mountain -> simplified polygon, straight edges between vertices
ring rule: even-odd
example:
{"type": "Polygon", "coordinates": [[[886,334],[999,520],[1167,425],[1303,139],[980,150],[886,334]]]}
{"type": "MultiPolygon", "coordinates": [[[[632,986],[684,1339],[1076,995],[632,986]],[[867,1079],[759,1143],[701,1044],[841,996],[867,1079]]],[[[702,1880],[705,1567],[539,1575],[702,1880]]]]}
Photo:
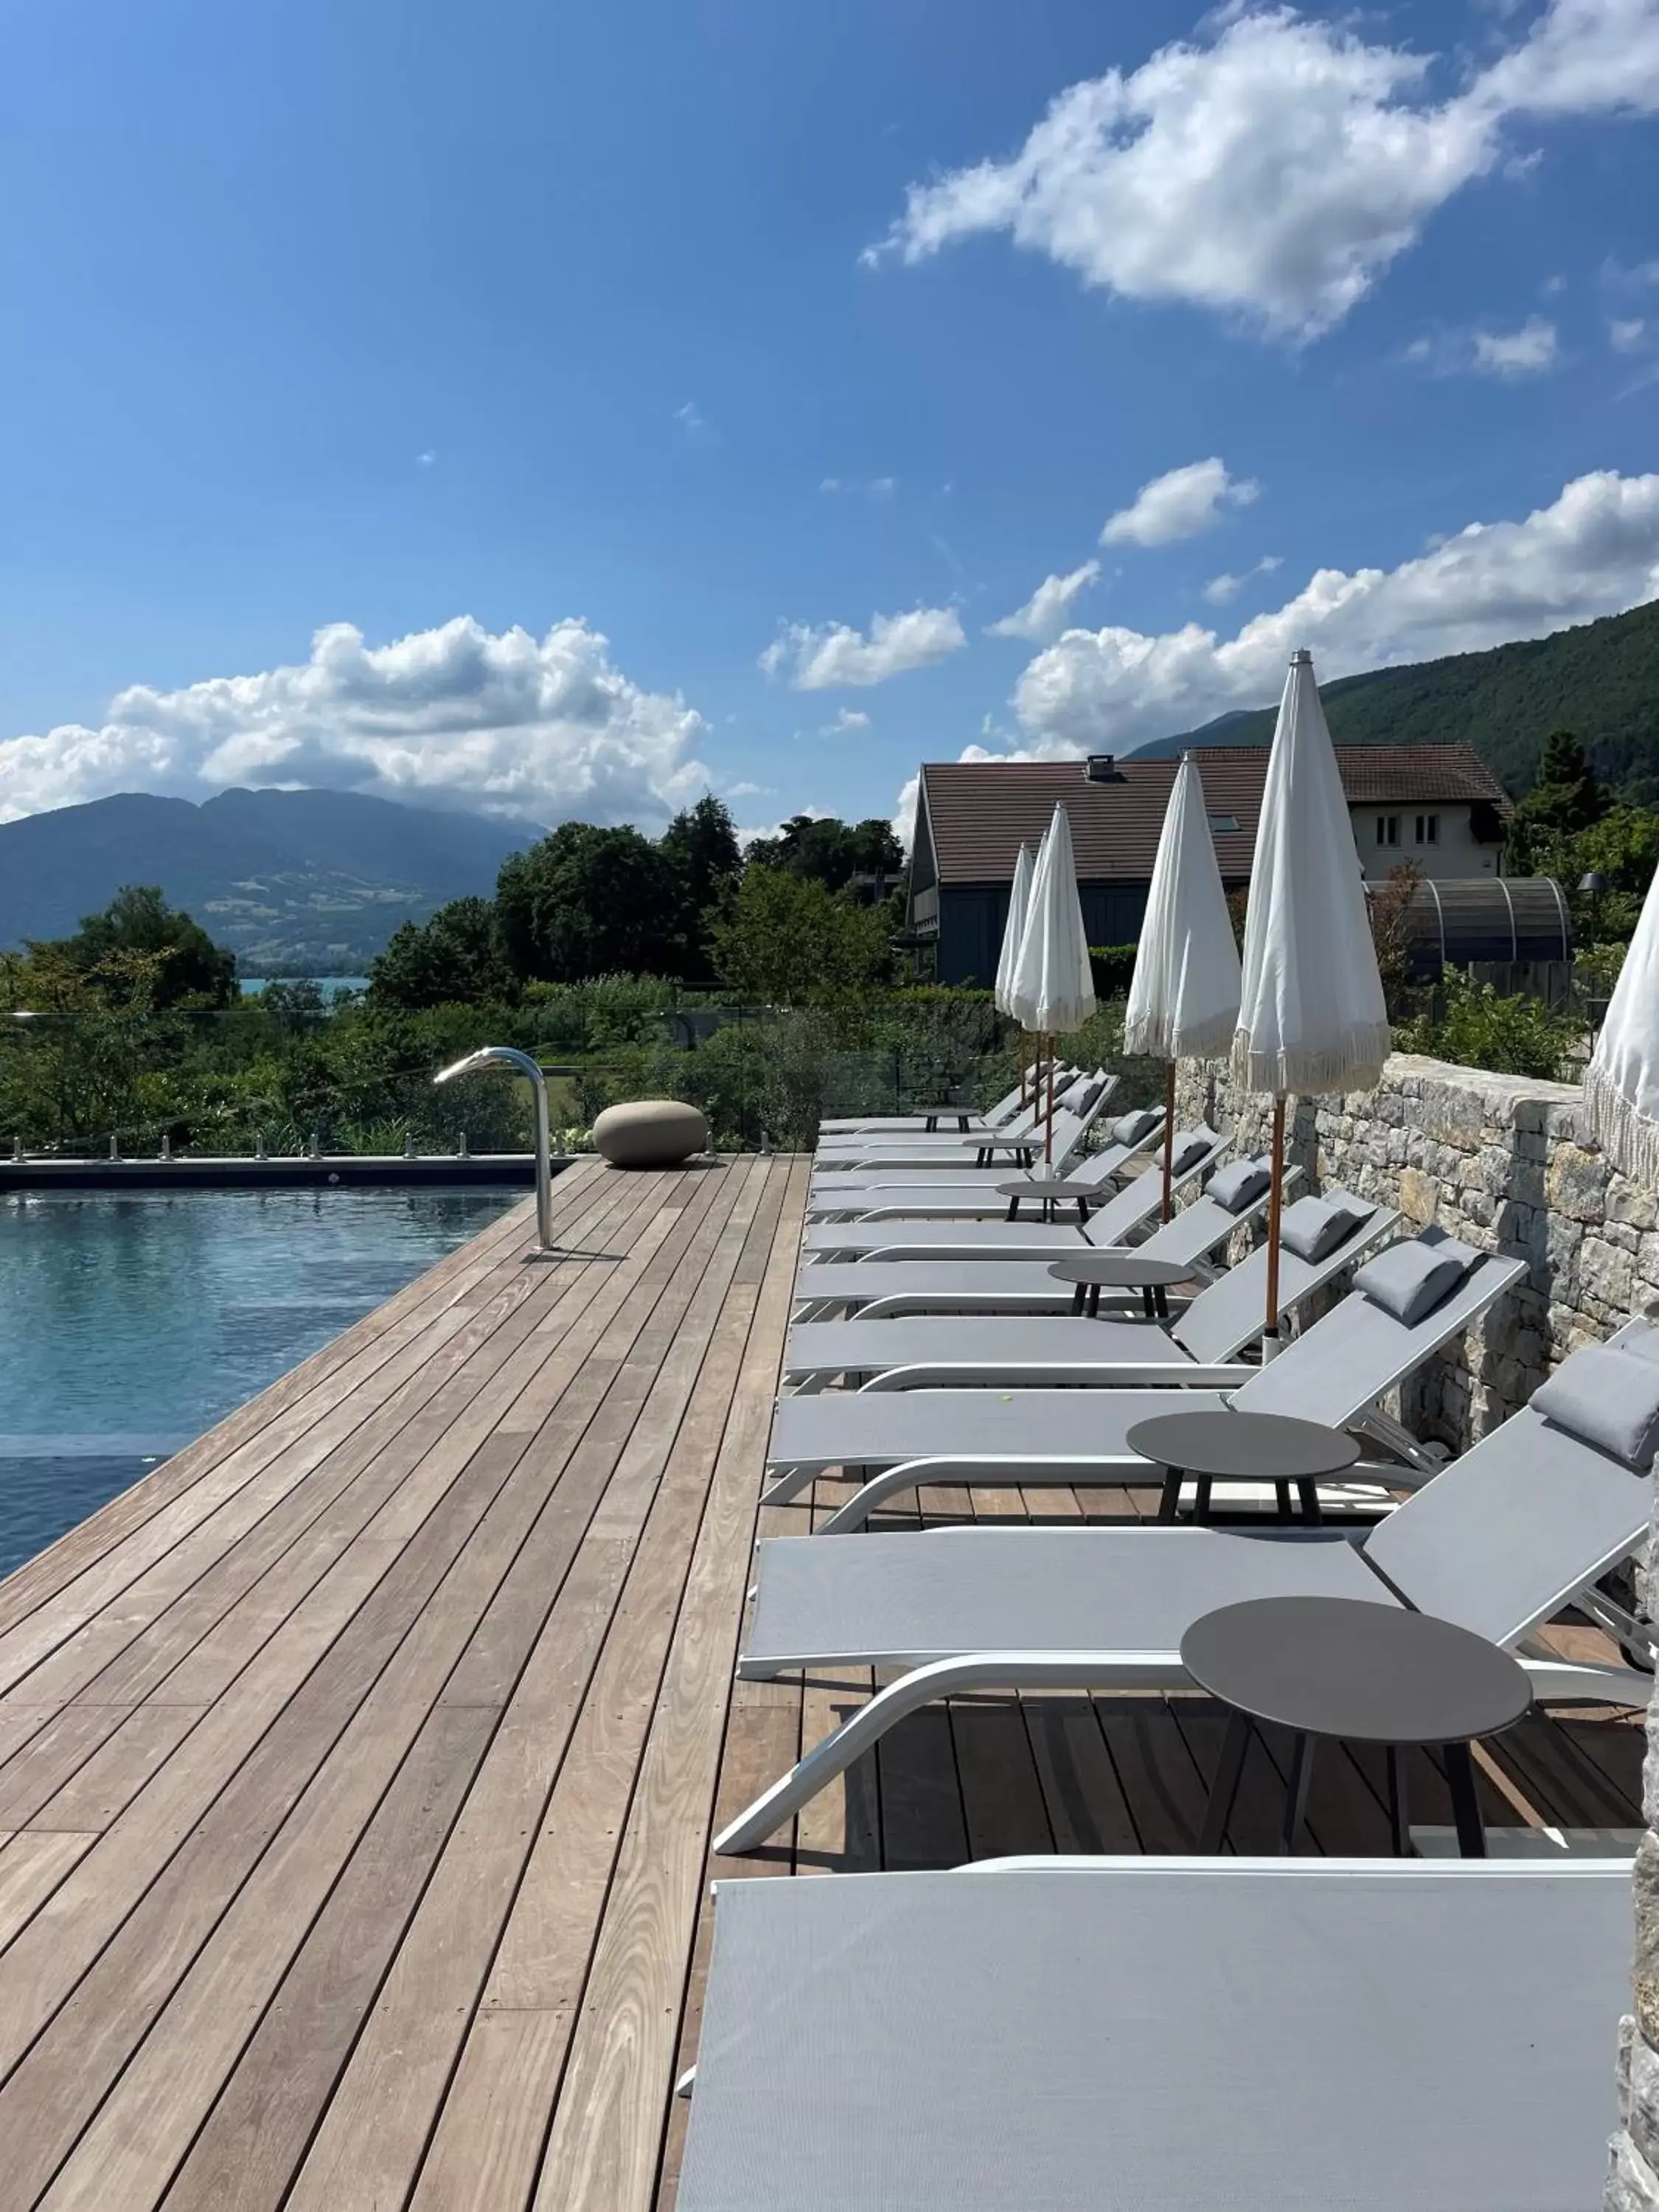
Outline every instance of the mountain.
{"type": "Polygon", "coordinates": [[[461,895],[490,893],[501,860],[540,834],[531,828],[339,792],[230,789],[201,804],[141,793],[125,793],[0,824],[0,945],[70,934],[85,915],[101,909],[124,883],[155,883],[254,974],[360,974],[398,926],[461,895]]]}
{"type": "MultiPolygon", "coordinates": [[[[1659,801],[1659,599],[1633,610],[1545,637],[1412,665],[1370,672],[1320,685],[1332,736],[1339,744],[1421,744],[1460,740],[1473,744],[1514,796],[1522,794],[1534,780],[1542,739],[1553,728],[1571,727],[1586,742],[1602,780],[1642,804],[1659,801]]],[[[1277,708],[1270,705],[1252,712],[1232,712],[1196,730],[1135,748],[1137,757],[1168,758],[1197,744],[1265,744],[1271,740],[1277,708]]]]}

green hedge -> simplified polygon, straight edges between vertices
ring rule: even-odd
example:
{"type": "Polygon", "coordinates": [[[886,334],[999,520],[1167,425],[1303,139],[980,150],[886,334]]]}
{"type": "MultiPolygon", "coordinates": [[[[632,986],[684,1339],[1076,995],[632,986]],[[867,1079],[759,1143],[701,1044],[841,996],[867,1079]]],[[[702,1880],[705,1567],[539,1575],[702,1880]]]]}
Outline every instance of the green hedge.
{"type": "Polygon", "coordinates": [[[1097,1000],[1103,1000],[1127,997],[1139,950],[1138,945],[1132,945],[1088,948],[1097,1000]]]}

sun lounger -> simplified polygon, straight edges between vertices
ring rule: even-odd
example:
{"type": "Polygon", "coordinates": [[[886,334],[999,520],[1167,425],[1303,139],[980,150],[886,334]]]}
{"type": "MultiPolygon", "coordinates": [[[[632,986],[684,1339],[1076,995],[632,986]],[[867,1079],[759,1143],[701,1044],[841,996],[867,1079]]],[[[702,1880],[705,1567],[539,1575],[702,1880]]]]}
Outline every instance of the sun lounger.
{"type": "MultiPolygon", "coordinates": [[[[820,1162],[844,1161],[847,1157],[875,1149],[895,1149],[906,1158],[927,1152],[958,1157],[965,1146],[970,1150],[982,1137],[1028,1138],[1034,1133],[1040,1143],[1049,1106],[1046,1087],[1041,1102],[1029,1102],[1000,1123],[982,1123],[974,1119],[965,1133],[954,1126],[928,1130],[923,1123],[891,1131],[819,1131],[815,1154],[820,1162]]],[[[1056,1087],[1053,1103],[1056,1115],[1064,1110],[1078,1110],[1110,1097],[1118,1079],[1102,1068],[1092,1072],[1077,1071],[1056,1087]]]]}
{"type": "MultiPolygon", "coordinates": [[[[1565,1661],[1529,1642],[1534,1632],[1632,1551],[1648,1529],[1651,1476],[1527,1407],[1451,1463],[1357,1542],[1327,1534],[1237,1533],[1212,1527],[977,1527],[876,1534],[840,1545],[819,1536],[768,1540],[758,1546],[756,1603],[738,1665],[743,1676],[765,1677],[802,1667],[879,1666],[905,1670],[732,1823],[714,1845],[723,1854],[746,1849],[771,1832],[906,1714],[941,1698],[981,1689],[1175,1690],[1188,1686],[1178,1653],[1184,1630],[1209,1610],[1250,1598],[1291,1595],[1342,1596],[1412,1607],[1453,1621],[1517,1652],[1540,1699],[1644,1705],[1652,1677],[1631,1668],[1565,1661]]],[[[1074,1405],[1115,1412],[1119,1396],[1062,1392],[1074,1405]]],[[[1022,1484],[1030,1477],[1011,1451],[998,1479],[1022,1484]]],[[[1268,1387],[1292,1357],[1287,1351],[1261,1377],[1268,1387]]],[[[1279,1397],[1264,1411],[1310,1410],[1279,1397]]],[[[935,1470],[916,1480],[959,1480],[935,1470]]]]}
{"type": "MultiPolygon", "coordinates": [[[[931,1112],[889,1116],[846,1116],[828,1118],[819,1122],[820,1137],[859,1134],[933,1133],[927,1126],[931,1121],[951,1130],[965,1113],[971,1131],[1000,1128],[1027,1109],[1026,1085],[1022,1082],[982,1113],[942,1105],[931,1112]]],[[[1069,1066],[1055,1070],[1057,1091],[1069,1088],[1080,1072],[1069,1066]]]]}
{"type": "MultiPolygon", "coordinates": [[[[1048,1271],[1043,1259],[979,1260],[968,1266],[946,1258],[922,1261],[868,1259],[843,1262],[818,1261],[799,1267],[794,1288],[799,1320],[951,1312],[1068,1313],[1072,1307],[1072,1287],[1054,1280],[1048,1271]]],[[[1192,1267],[1196,1279],[1208,1279],[1208,1257],[1237,1231],[1251,1225],[1265,1212],[1269,1200],[1266,1192],[1233,1212],[1206,1192],[1133,1247],[1138,1254],[1192,1267]]],[[[1091,1246],[1109,1249],[1150,1220],[1158,1209],[1161,1179],[1150,1172],[1129,1182],[1090,1219],[1085,1241],[1091,1246]]],[[[1139,1309],[1139,1291],[1103,1291],[1102,1304],[1139,1309]]],[[[1285,1188],[1293,1191],[1301,1176],[1293,1165],[1285,1172],[1285,1188]]]]}
{"type": "MultiPolygon", "coordinates": [[[[1265,1244],[1207,1286],[1167,1326],[1135,1319],[979,1315],[798,1322],[791,1329],[781,1367],[786,1383],[817,1383],[834,1376],[871,1378],[871,1389],[974,1388],[1000,1389],[1060,1385],[1114,1387],[1180,1382],[1189,1370],[1197,1383],[1219,1389],[1248,1382],[1258,1369],[1240,1364],[1240,1354],[1263,1334],[1269,1255],[1265,1244]]],[[[1323,1259],[1314,1264],[1280,1247],[1279,1319],[1292,1316],[1399,1222],[1397,1211],[1376,1206],[1323,1259]]]]}
{"type": "MultiPolygon", "coordinates": [[[[1109,1102],[1113,1085],[1109,1079],[1096,1094],[1078,1107],[1062,1106],[1054,1112],[1051,1131],[1046,1123],[1037,1127],[936,1139],[911,1147],[890,1140],[855,1139],[844,1152],[820,1148],[815,1152],[812,1176],[815,1188],[845,1176],[868,1181],[876,1170],[897,1176],[947,1174],[1000,1167],[1004,1175],[1042,1156],[1051,1172],[1059,1170],[1078,1153],[1109,1102]]],[[[1156,1127],[1149,1133],[1148,1142],[1156,1137],[1156,1127]]]]}
{"type": "MultiPolygon", "coordinates": [[[[931,1174],[927,1178],[825,1176],[812,1184],[808,1203],[809,1217],[878,1221],[890,1218],[996,1218],[1011,1210],[1005,1186],[1015,1182],[1028,1184],[1035,1204],[1044,1186],[1062,1175],[1070,1193],[1085,1191],[1094,1194],[1091,1202],[1104,1203],[1115,1181],[1158,1140],[1156,1127],[1131,1144],[1113,1144],[1071,1164],[1011,1170],[1007,1166],[931,1174]]],[[[1172,1180],[1182,1185],[1213,1165],[1231,1139],[1203,1127],[1178,1132],[1174,1141],[1181,1173],[1172,1180]]],[[[1154,1176],[1154,1193],[1161,1193],[1163,1148],[1160,1145],[1138,1182],[1154,1176]]],[[[1070,1209],[1076,1202],[1070,1194],[1060,1203],[1070,1209]]]]}
{"type": "Polygon", "coordinates": [[[933,2212],[1589,2212],[1601,2204],[1613,2107],[1614,2022],[1629,2003],[1629,1864],[1149,1859],[991,1863],[957,1871],[720,1882],[678,2212],[823,2212],[826,2206],[933,2212]]]}
{"type": "MultiPolygon", "coordinates": [[[[1156,1214],[1161,1200],[1161,1176],[1147,1170],[1108,1195],[1084,1224],[1006,1219],[1006,1199],[995,1200],[1005,1211],[1003,1218],[985,1218],[976,1212],[953,1218],[911,1218],[906,1211],[891,1218],[878,1216],[841,1222],[832,1218],[809,1221],[800,1246],[804,1259],[945,1257],[956,1261],[1049,1257],[1087,1245],[1103,1249],[1121,1244],[1156,1214]]],[[[835,1195],[832,1184],[814,1187],[811,1203],[830,1208],[835,1195]]],[[[1109,1149],[1099,1156],[1109,1175],[1126,1164],[1109,1149]]],[[[1096,1176],[1094,1184],[1104,1193],[1108,1188],[1104,1176],[1096,1176]]],[[[1005,1170],[996,1180],[1014,1180],[1005,1170]]],[[[1192,1172],[1203,1172],[1201,1158],[1192,1172]]]]}

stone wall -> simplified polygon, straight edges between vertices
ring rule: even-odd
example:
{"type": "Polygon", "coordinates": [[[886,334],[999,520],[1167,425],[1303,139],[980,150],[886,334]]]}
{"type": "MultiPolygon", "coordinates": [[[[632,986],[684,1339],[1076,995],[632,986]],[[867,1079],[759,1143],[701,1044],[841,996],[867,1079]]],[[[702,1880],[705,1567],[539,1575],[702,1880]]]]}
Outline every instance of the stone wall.
{"type": "MultiPolygon", "coordinates": [[[[1394,1055],[1376,1092],[1291,1102],[1286,1155],[1303,1167],[1307,1189],[1340,1182],[1366,1197],[1398,1205],[1412,1227],[1437,1224],[1473,1244],[1526,1257],[1528,1277],[1404,1389],[1398,1413],[1415,1433],[1460,1450],[1526,1402],[1538,1382],[1570,1350],[1607,1336],[1632,1315],[1659,1309],[1659,1229],[1655,1193],[1614,1173],[1599,1153],[1577,1142],[1578,1087],[1474,1071],[1415,1055],[1394,1055]]],[[[1267,1150],[1272,1103],[1236,1091],[1223,1066],[1183,1063],[1178,1091],[1180,1119],[1233,1127],[1240,1151],[1267,1150]]]]}

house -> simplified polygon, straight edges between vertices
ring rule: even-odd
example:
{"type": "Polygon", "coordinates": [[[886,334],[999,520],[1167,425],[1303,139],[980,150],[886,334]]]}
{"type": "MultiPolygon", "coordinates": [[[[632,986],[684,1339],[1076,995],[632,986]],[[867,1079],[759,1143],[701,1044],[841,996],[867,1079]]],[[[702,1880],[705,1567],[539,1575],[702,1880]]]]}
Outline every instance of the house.
{"type": "MultiPolygon", "coordinates": [[[[923,764],[921,774],[910,885],[909,930],[924,945],[921,963],[941,982],[988,982],[994,978],[1018,849],[1043,836],[1058,801],[1067,806],[1085,924],[1091,945],[1129,945],[1141,928],[1156,850],[1177,762],[1096,754],[1085,760],[1055,763],[977,762],[923,764]]],[[[1446,745],[1337,747],[1362,875],[1376,882],[1407,860],[1433,880],[1497,878],[1510,800],[1473,747],[1446,745]]],[[[1266,747],[1194,747],[1223,878],[1230,890],[1248,884],[1268,759],[1266,747]]]]}

